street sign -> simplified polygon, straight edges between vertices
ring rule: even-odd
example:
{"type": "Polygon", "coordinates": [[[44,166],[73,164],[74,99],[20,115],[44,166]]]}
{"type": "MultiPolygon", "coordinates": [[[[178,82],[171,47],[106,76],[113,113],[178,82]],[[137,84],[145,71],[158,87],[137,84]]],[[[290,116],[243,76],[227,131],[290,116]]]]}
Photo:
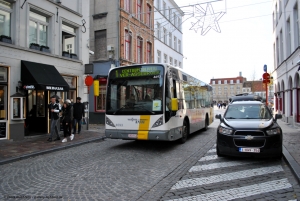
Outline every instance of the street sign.
{"type": "Polygon", "coordinates": [[[268,83],[266,84],[270,83],[270,80],[269,79],[265,79],[264,78],[263,83],[268,83]]]}
{"type": "Polygon", "coordinates": [[[263,68],[265,73],[266,71],[267,73],[267,65],[265,64],[263,68]]]}
{"type": "Polygon", "coordinates": [[[264,73],[262,77],[264,78],[262,79],[269,79],[270,78],[270,74],[268,73],[264,73]]]}

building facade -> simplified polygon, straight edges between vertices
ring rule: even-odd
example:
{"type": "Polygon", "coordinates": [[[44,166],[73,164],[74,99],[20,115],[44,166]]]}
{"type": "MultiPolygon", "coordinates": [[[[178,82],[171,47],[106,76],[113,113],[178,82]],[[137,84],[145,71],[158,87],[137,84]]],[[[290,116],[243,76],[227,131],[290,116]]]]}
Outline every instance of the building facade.
{"type": "Polygon", "coordinates": [[[5,0],[0,0],[0,7],[0,108],[0,139],[11,139],[16,140],[23,139],[25,135],[44,134],[50,132],[48,105],[52,95],[60,96],[60,101],[71,99],[75,100],[77,96],[81,96],[83,101],[87,101],[87,97],[84,85],[84,65],[89,63],[89,50],[87,47],[89,36],[89,0],[29,0],[25,1],[5,0]]]}
{"type": "Polygon", "coordinates": [[[174,0],[155,0],[154,5],[155,9],[154,16],[155,37],[154,44],[155,62],[160,63],[168,63],[178,67],[183,68],[182,37],[183,33],[182,32],[182,19],[184,15],[183,11],[177,5],[174,0]]]}
{"type": "MultiPolygon", "coordinates": [[[[150,63],[154,63],[154,9],[153,0],[100,0],[96,1],[91,1],[90,7],[91,17],[90,21],[91,25],[90,34],[90,49],[94,54],[90,56],[90,63],[93,63],[94,67],[93,73],[91,74],[95,80],[99,80],[100,95],[95,97],[93,93],[89,93],[89,103],[90,123],[104,123],[105,119],[105,112],[106,108],[105,101],[106,85],[108,72],[111,67],[118,66],[123,66],[135,64],[150,63]]],[[[93,91],[93,85],[90,90],[93,91]]]]}
{"type": "Polygon", "coordinates": [[[237,94],[244,93],[242,92],[243,86],[243,84],[246,80],[246,78],[242,77],[242,76],[241,72],[240,75],[238,77],[226,78],[215,78],[210,80],[210,85],[212,86],[213,90],[213,100],[215,104],[218,103],[227,103],[229,102],[229,98],[237,94]]]}
{"type": "Polygon", "coordinates": [[[273,40],[274,66],[273,70],[275,98],[275,111],[283,115],[283,120],[293,125],[299,125],[300,121],[300,80],[299,76],[300,72],[299,70],[300,52],[300,26],[299,22],[300,12],[300,0],[273,0],[273,40]]]}

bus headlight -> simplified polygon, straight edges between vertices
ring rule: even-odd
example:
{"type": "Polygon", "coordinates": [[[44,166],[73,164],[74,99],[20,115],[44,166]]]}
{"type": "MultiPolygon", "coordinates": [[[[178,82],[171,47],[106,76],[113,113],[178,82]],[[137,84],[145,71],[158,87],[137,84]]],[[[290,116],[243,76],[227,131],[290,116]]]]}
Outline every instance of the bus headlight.
{"type": "Polygon", "coordinates": [[[115,126],[111,120],[107,117],[106,118],[106,124],[112,127],[116,127],[115,126]]]}
{"type": "Polygon", "coordinates": [[[152,125],[152,129],[153,128],[163,125],[163,116],[162,116],[152,125]]]}

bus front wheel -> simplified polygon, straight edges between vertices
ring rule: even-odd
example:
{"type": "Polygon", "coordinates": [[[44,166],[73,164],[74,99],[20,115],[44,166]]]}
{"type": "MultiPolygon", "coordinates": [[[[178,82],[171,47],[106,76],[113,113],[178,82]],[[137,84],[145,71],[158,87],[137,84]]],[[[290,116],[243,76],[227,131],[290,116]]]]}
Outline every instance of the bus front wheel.
{"type": "Polygon", "coordinates": [[[187,141],[188,133],[188,125],[186,121],[184,121],[182,129],[182,138],[180,139],[180,143],[183,144],[187,141]]]}

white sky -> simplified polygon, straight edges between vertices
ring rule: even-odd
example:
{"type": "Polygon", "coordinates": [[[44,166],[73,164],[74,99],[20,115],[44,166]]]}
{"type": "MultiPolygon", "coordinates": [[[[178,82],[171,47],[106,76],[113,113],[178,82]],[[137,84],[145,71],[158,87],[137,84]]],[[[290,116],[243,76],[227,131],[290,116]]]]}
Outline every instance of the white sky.
{"type": "MultiPolygon", "coordinates": [[[[191,22],[195,22],[198,20],[194,18],[183,23],[183,54],[186,59],[183,60],[183,70],[208,84],[212,78],[216,78],[237,77],[241,71],[243,76],[247,78],[247,80],[260,79],[263,73],[263,67],[265,63],[268,67],[268,73],[273,69],[273,39],[272,35],[273,31],[272,16],[272,0],[226,0],[227,6],[226,14],[220,19],[219,24],[222,33],[218,33],[211,29],[206,35],[202,36],[200,28],[197,33],[193,30],[189,30],[192,26],[191,22]]],[[[192,0],[175,0],[180,7],[197,3],[202,1],[192,0]]],[[[221,3],[212,3],[215,13],[221,3]]],[[[187,8],[182,8],[183,12],[192,11],[192,7],[187,8]]],[[[225,0],[223,0],[222,7],[225,8],[225,0]]]]}

